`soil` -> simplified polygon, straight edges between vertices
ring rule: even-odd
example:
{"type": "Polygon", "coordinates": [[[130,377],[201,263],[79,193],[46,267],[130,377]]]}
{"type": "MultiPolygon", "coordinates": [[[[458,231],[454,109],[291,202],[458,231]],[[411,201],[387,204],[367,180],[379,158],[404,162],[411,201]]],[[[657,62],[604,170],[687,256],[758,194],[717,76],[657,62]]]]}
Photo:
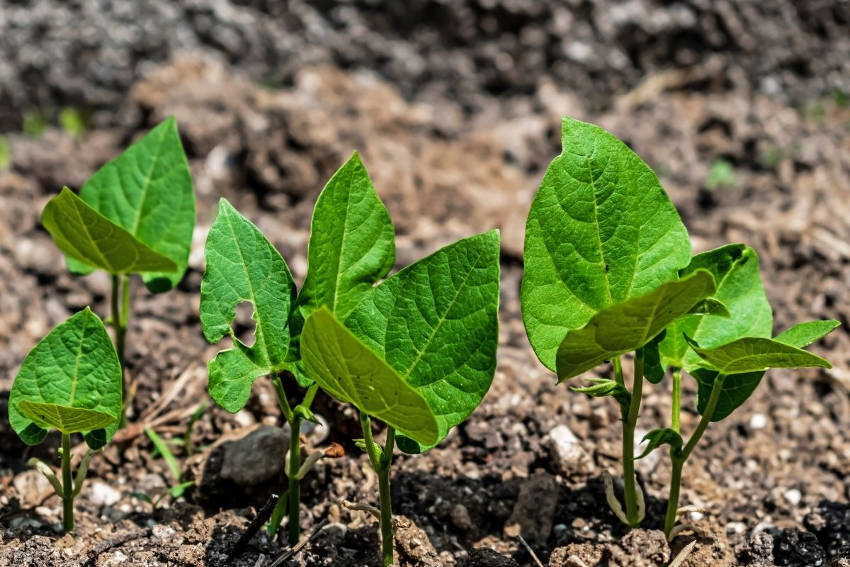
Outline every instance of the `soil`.
{"type": "MultiPolygon", "coordinates": [[[[156,507],[132,494],[162,494],[174,480],[140,428],[150,423],[165,437],[182,438],[191,414],[206,395],[206,362],[222,347],[204,342],[197,314],[205,237],[220,195],[255,221],[282,253],[299,282],[305,274],[309,214],[325,179],[357,148],[396,224],[400,267],[461,236],[499,226],[504,240],[499,368],[483,405],[437,448],[421,456],[398,456],[392,473],[399,563],[405,566],[512,566],[541,564],[550,566],[665,565],[689,542],[697,542],[685,566],[845,565],[850,559],[850,332],[850,106],[850,7],[840,2],[649,2],[481,0],[459,3],[424,0],[395,5],[364,1],[278,4],[264,1],[68,3],[36,0],[0,3],[0,128],[12,154],[0,176],[0,413],[5,413],[11,381],[28,350],[55,325],[86,304],[106,316],[109,281],[101,274],[73,278],[38,220],[41,207],[63,184],[78,188],[93,171],[144,131],[172,113],[178,118],[197,189],[198,221],[188,273],[176,291],[154,297],[135,281],[127,367],[139,386],[131,408],[132,426],[94,462],[77,504],[77,537],[61,534],[59,499],[26,461],[33,455],[53,463],[59,439],[28,449],[0,419],[0,565],[270,565],[287,550],[260,532],[236,559],[227,555],[280,481],[280,464],[270,459],[267,475],[244,487],[213,463],[267,431],[270,444],[286,436],[270,383],[259,380],[247,408],[233,416],[210,403],[191,432],[193,455],[178,450],[185,476],[197,484],[176,502],[166,497],[156,507]],[[778,330],[810,318],[838,318],[843,327],[812,348],[834,362],[831,370],[771,371],[749,401],[724,422],[712,424],[686,468],[682,494],[686,527],[668,547],[660,530],[671,469],[662,450],[636,463],[648,504],[644,529],[627,533],[605,505],[603,474],[619,472],[620,427],[614,403],[571,393],[537,362],[525,338],[518,301],[525,214],[547,163],[559,150],[559,117],[564,114],[598,123],[622,138],[656,170],[701,251],[731,241],[756,247],[778,330]],[[60,108],[77,107],[89,128],[80,136],[55,127],[60,108]],[[43,115],[49,127],[38,135],[20,133],[25,116],[43,115]],[[733,174],[716,179],[725,163],[733,174]]],[[[341,443],[347,456],[322,460],[304,482],[302,520],[309,542],[283,566],[374,565],[378,526],[371,515],[343,503],[376,504],[377,481],[352,441],[358,427],[352,411],[320,395],[314,407],[329,426],[303,432],[310,447],[341,443]]],[[[638,436],[669,421],[669,382],[646,389],[638,436]]],[[[683,430],[695,428],[694,383],[685,385],[683,430]]]]}

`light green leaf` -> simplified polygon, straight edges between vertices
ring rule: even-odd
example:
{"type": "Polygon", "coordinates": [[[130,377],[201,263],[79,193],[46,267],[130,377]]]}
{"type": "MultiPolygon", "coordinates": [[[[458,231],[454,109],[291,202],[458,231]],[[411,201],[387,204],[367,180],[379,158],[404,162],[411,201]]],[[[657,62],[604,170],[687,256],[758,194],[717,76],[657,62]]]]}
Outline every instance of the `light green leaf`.
{"type": "MultiPolygon", "coordinates": [[[[169,117],[117,157],[103,166],[86,182],[80,192],[80,197],[93,208],[155,251],[169,258],[176,264],[176,268],[164,270],[159,268],[143,271],[141,275],[148,288],[153,292],[167,291],[181,280],[187,266],[195,220],[195,200],[189,167],[173,117],[169,117]]],[[[88,267],[72,261],[68,263],[72,271],[85,273],[88,267]]]]}
{"type": "Polygon", "coordinates": [[[758,256],[753,249],[741,244],[730,244],[694,256],[690,263],[679,275],[683,277],[699,269],[711,271],[717,284],[717,290],[712,299],[721,302],[725,306],[729,316],[722,313],[712,313],[682,317],[669,326],[666,337],[659,347],[664,365],[684,369],[689,372],[701,366],[700,358],[688,348],[684,335],[690,336],[706,347],[717,346],[745,336],[770,337],[772,332],[772,311],[764,290],[759,270],[758,256]]]}
{"type": "Polygon", "coordinates": [[[769,338],[757,337],[746,337],[712,348],[703,348],[692,339],[687,338],[692,349],[709,365],[711,369],[725,375],[763,371],[772,368],[792,368],[815,367],[831,368],[831,364],[826,360],[814,354],[796,347],[769,338]]]}
{"type": "Polygon", "coordinates": [[[176,269],[176,265],[171,259],[158,253],[138,240],[134,236],[99,213],[65,187],[60,193],[46,204],[41,217],[42,223],[53,238],[58,248],[69,258],[75,259],[113,274],[137,273],[143,271],[176,269]]]}
{"type": "Polygon", "coordinates": [[[776,336],[773,340],[799,348],[807,346],[819,340],[840,326],[840,322],[835,320],[817,320],[797,324],[776,336]]]}
{"type": "Polygon", "coordinates": [[[628,407],[631,402],[631,393],[621,384],[613,380],[604,378],[589,378],[588,381],[592,385],[585,387],[571,387],[572,391],[585,394],[594,397],[605,397],[610,396],[615,398],[623,407],[628,407]]]}
{"type": "Polygon", "coordinates": [[[554,371],[556,367],[556,353],[566,334],[586,325],[594,315],[607,307],[644,295],[676,276],[678,270],[687,265],[691,252],[688,234],[678,214],[651,169],[620,140],[597,126],[564,117],[562,137],[563,151],[549,166],[533,203],[527,220],[521,298],[523,318],[530,342],[541,362],[554,371]]]}
{"type": "Polygon", "coordinates": [[[438,425],[425,399],[413,388],[379,355],[371,350],[336,319],[326,308],[322,307],[314,311],[306,320],[302,334],[301,352],[306,369],[320,387],[339,400],[355,405],[358,410],[385,422],[416,441],[428,445],[435,443],[438,438],[438,425]]]}
{"type": "Polygon", "coordinates": [[[683,445],[683,440],[680,434],[674,430],[669,428],[655,429],[646,434],[641,442],[648,442],[648,443],[641,455],[635,460],[644,458],[654,450],[665,444],[670,446],[671,455],[676,455],[681,452],[683,445]]]}
{"type": "Polygon", "coordinates": [[[34,402],[27,400],[21,400],[18,405],[19,412],[40,427],[47,430],[54,429],[66,434],[86,432],[104,428],[117,420],[113,416],[99,411],[87,409],[61,406],[55,404],[34,402]]]}
{"type": "Polygon", "coordinates": [[[319,196],[313,214],[308,252],[308,272],[298,297],[296,317],[302,322],[311,311],[325,305],[339,320],[344,320],[352,310],[371,290],[376,282],[385,277],[394,264],[395,256],[394,228],[388,212],[378,195],[356,151],[349,160],[334,174],[319,196]]]}
{"type": "MultiPolygon", "coordinates": [[[[458,241],[407,267],[378,285],[346,320],[346,325],[372,350],[387,361],[400,376],[426,399],[439,424],[438,442],[446,436],[450,429],[466,419],[479,404],[490,387],[496,367],[496,351],[498,339],[499,263],[499,232],[494,230],[458,241]]],[[[405,452],[422,452],[430,447],[426,444],[416,444],[400,436],[397,444],[405,452]]]]}
{"type": "MultiPolygon", "coordinates": [[[[111,424],[84,432],[84,437],[91,449],[98,449],[111,439],[117,429],[122,410],[122,373],[115,350],[101,320],[87,308],[57,326],[30,351],[15,379],[9,397],[9,420],[15,432],[29,445],[39,444],[47,434],[44,418],[38,423],[20,410],[21,403],[25,402],[91,410],[111,416],[114,420],[111,424]]],[[[31,407],[24,403],[25,409],[31,407]]]]}
{"type": "Polygon", "coordinates": [[[215,344],[227,334],[231,335],[234,346],[219,353],[215,359],[209,362],[209,393],[217,403],[230,412],[239,411],[248,400],[253,382],[258,378],[286,368],[289,339],[289,311],[295,296],[295,285],[286,263],[274,247],[253,224],[244,217],[225,199],[221,199],[217,216],[209,232],[205,246],[206,268],[201,285],[200,318],[205,338],[215,344]],[[245,300],[254,306],[253,318],[256,323],[253,346],[246,346],[233,336],[232,323],[236,315],[236,306],[245,300]]]}
{"type": "Polygon", "coordinates": [[[716,292],[714,277],[707,270],[698,270],[682,279],[666,282],[645,295],[633,298],[603,309],[593,316],[585,326],[577,330],[568,332],[557,352],[557,371],[559,381],[566,380],[593,368],[607,360],[642,347],[674,320],[688,313],[697,305],[716,292]]]}
{"type": "Polygon", "coordinates": [[[713,298],[708,298],[696,306],[689,312],[692,314],[713,315],[725,318],[730,318],[731,314],[723,303],[713,298]]]}

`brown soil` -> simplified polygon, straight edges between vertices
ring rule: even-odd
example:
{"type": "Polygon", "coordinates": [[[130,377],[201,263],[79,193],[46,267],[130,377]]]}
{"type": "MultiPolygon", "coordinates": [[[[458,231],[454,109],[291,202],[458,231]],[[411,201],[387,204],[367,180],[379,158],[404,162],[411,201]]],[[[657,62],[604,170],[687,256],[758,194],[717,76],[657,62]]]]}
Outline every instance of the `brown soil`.
{"type": "MultiPolygon", "coordinates": [[[[204,343],[197,314],[205,235],[220,195],[250,216],[279,248],[299,281],[305,273],[307,230],[314,199],[330,174],[355,149],[359,150],[396,224],[401,266],[461,236],[499,226],[503,232],[503,281],[499,367],[491,391],[477,412],[437,448],[422,456],[398,456],[393,472],[393,506],[400,519],[397,546],[401,566],[465,566],[536,565],[517,535],[525,539],[545,566],[664,565],[689,541],[698,541],[685,566],[839,565],[850,558],[850,420],[850,333],[850,112],[843,97],[831,95],[828,77],[846,65],[847,10],[776,2],[778,15],[732,1],[695,9],[698,34],[673,8],[633,2],[635,13],[588,9],[584,1],[531,16],[526,3],[480,1],[456,18],[481,23],[496,9],[494,28],[486,41],[436,41],[419,33],[388,32],[388,61],[378,58],[375,30],[344,32],[363,39],[345,61],[341,32],[327,45],[312,37],[320,57],[298,59],[274,88],[256,83],[278,60],[222,58],[222,47],[196,44],[192,56],[175,49],[113,82],[94,81],[92,130],[78,138],[53,127],[36,137],[8,132],[13,162],[0,175],[0,414],[4,414],[12,379],[28,350],[53,326],[87,304],[105,316],[109,282],[101,275],[73,278],[37,218],[44,203],[64,184],[75,187],[137,135],[169,114],[176,114],[190,159],[198,197],[198,224],[189,272],[176,291],[155,297],[135,284],[127,363],[139,386],[132,408],[133,421],[152,422],[164,436],[182,436],[189,414],[206,394],[206,362],[221,348],[204,343]],[[687,466],[681,500],[689,527],[668,547],[660,531],[670,473],[666,454],[659,450],[636,464],[647,498],[646,530],[627,533],[605,506],[603,472],[619,473],[620,427],[614,403],[571,393],[538,363],[525,339],[518,302],[524,217],[542,173],[559,148],[559,118],[563,114],[594,121],[626,140],[657,172],[678,207],[699,251],[727,242],[745,242],[757,248],[778,331],[805,318],[836,318],[844,325],[813,349],[835,363],[831,371],[771,371],[751,399],[730,418],[711,427],[687,466]],[[570,81],[570,67],[488,74],[487,44],[511,51],[514,39],[540,27],[551,44],[550,17],[572,13],[577,39],[593,51],[632,54],[618,74],[615,54],[570,81]],[[442,46],[419,62],[432,71],[427,92],[417,92],[417,74],[402,68],[404,49],[420,50],[430,42],[442,46]],[[563,424],[581,441],[569,460],[555,459],[550,433],[563,424]],[[711,188],[709,169],[718,160],[729,162],[735,175],[723,186],[711,188]],[[476,78],[454,81],[465,60],[479,61],[476,78]],[[768,46],[790,36],[785,52],[768,46]]],[[[53,462],[58,440],[28,449],[0,419],[0,565],[269,565],[287,550],[260,533],[236,560],[227,555],[278,482],[275,478],[244,491],[206,488],[203,474],[222,437],[236,440],[258,426],[282,424],[270,384],[259,380],[247,408],[234,416],[210,404],[191,436],[199,455],[182,459],[187,476],[199,484],[177,503],[166,500],[155,510],[132,493],[159,494],[172,481],[166,466],[137,427],[95,460],[77,506],[77,537],[61,535],[58,500],[43,479],[24,465],[31,455],[53,462]]],[[[342,443],[348,455],[323,461],[305,481],[302,520],[310,541],[286,566],[374,565],[378,526],[367,512],[349,510],[342,501],[376,504],[378,484],[351,440],[357,430],[352,411],[320,396],[315,407],[331,428],[309,435],[311,444],[342,443]]],[[[644,431],[667,424],[669,412],[668,382],[648,390],[638,426],[644,431]]],[[[85,97],[86,88],[48,76],[52,88],[38,94],[42,105],[85,97]]],[[[688,432],[696,425],[693,384],[687,383],[682,426],[688,432]]],[[[0,116],[11,129],[27,109],[19,95],[0,116]]],[[[276,13],[269,2],[239,2],[239,13],[276,13]]],[[[380,28],[381,17],[357,3],[355,16],[380,28]]],[[[324,23],[344,16],[320,9],[324,23]]]]}

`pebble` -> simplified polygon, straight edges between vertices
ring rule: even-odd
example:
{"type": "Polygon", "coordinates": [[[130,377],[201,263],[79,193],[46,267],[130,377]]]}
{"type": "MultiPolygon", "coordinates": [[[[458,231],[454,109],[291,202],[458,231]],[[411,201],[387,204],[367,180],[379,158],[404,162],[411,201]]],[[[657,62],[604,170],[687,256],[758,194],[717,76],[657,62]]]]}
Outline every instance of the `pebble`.
{"type": "Polygon", "coordinates": [[[553,467],[559,473],[566,475],[590,472],[591,462],[589,456],[578,439],[566,425],[558,425],[549,432],[549,449],[553,467]]]}
{"type": "Polygon", "coordinates": [[[462,504],[456,504],[451,511],[451,519],[454,526],[460,530],[466,532],[472,528],[472,524],[468,509],[462,504]]]}
{"type": "Polygon", "coordinates": [[[231,480],[242,486],[253,486],[261,483],[273,477],[281,472],[283,465],[283,461],[279,456],[284,454],[289,444],[289,433],[278,427],[261,426],[242,438],[228,443],[225,448],[224,457],[220,473],[222,478],[231,480]]]}
{"type": "Polygon", "coordinates": [[[802,499],[802,495],[800,490],[796,489],[788,489],[784,494],[785,499],[793,506],[799,505],[802,499]]]}
{"type": "Polygon", "coordinates": [[[767,419],[765,415],[759,413],[753,415],[750,420],[749,425],[751,429],[755,430],[759,430],[764,428],[767,423],[767,419]]]}
{"type": "Polygon", "coordinates": [[[96,506],[110,506],[119,501],[121,497],[121,493],[107,484],[98,480],[94,480],[89,487],[89,491],[88,500],[96,506]]]}

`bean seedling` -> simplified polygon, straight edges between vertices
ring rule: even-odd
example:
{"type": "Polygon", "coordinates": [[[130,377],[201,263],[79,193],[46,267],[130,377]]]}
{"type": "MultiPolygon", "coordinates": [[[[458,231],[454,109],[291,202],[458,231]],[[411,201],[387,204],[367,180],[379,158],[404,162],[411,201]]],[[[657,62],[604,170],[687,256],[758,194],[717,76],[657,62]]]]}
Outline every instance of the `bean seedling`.
{"type": "MultiPolygon", "coordinates": [[[[179,283],[186,269],[195,221],[195,201],[190,172],[174,118],[169,118],[98,170],[83,186],[78,196],[66,187],[44,207],[42,222],[59,249],[66,255],[69,268],[74,273],[84,275],[100,268],[111,275],[111,316],[109,320],[114,330],[115,345],[123,372],[125,364],[125,340],[130,310],[130,274],[140,274],[149,291],[156,293],[167,291],[179,283]]],[[[127,404],[132,396],[132,384],[125,384],[123,398],[127,404]]]]}
{"type": "Polygon", "coordinates": [[[61,482],[47,464],[34,457],[28,462],[45,475],[63,502],[63,525],[66,533],[74,530],[74,500],[81,490],[92,455],[108,443],[117,429],[122,410],[122,376],[117,354],[101,320],[87,308],[57,326],[28,353],[13,384],[9,398],[9,419],[13,429],[27,445],[39,445],[51,429],[61,432],[61,482]],[[76,473],[72,475],[71,434],[81,433],[89,449],[79,462],[76,473]]]}
{"type": "Polygon", "coordinates": [[[393,530],[390,491],[390,472],[395,444],[404,452],[421,453],[435,446],[479,405],[490,386],[495,371],[498,330],[499,268],[499,232],[491,231],[456,242],[407,267],[372,288],[344,317],[325,304],[308,316],[301,338],[301,353],[307,373],[329,394],[358,408],[363,437],[357,444],[366,452],[379,480],[381,555],[385,567],[393,562],[393,530]],[[386,439],[381,447],[373,438],[371,418],[387,424],[386,439]]]}
{"type": "Polygon", "coordinates": [[[670,502],[675,517],[681,468],[710,420],[725,417],[751,394],[766,367],[825,366],[827,361],[800,349],[833,328],[834,322],[813,322],[791,332],[792,339],[769,339],[773,319],[759,279],[757,258],[751,249],[735,244],[691,258],[689,235],[653,171],[620,140],[596,126],[565,118],[563,122],[563,153],[550,164],[529,213],[526,234],[521,302],[528,337],[541,363],[557,372],[559,383],[612,360],[614,379],[592,379],[589,387],[573,389],[594,396],[613,396],[620,406],[623,424],[622,456],[625,512],[608,486],[608,499],[616,515],[631,528],[639,525],[644,515],[643,499],[634,471],[634,436],[644,378],[653,383],[662,381],[666,366],[673,366],[673,427],[649,433],[650,450],[666,442],[673,448],[674,472],[670,502]],[[698,405],[704,419],[686,445],[678,434],[681,370],[692,371],[700,386],[698,405]],[[631,391],[626,385],[620,357],[634,351],[634,368],[631,391]]]}
{"type": "Polygon", "coordinates": [[[225,200],[220,201],[218,213],[208,235],[205,251],[207,264],[201,287],[201,322],[206,339],[214,344],[228,334],[234,347],[220,352],[209,364],[209,390],[213,399],[227,411],[237,412],[247,403],[253,382],[261,376],[271,376],[282,414],[290,426],[291,438],[287,461],[288,494],[281,499],[271,518],[270,532],[275,533],[287,508],[289,516],[287,527],[290,544],[295,545],[299,537],[300,479],[303,475],[299,435],[302,421],[312,418],[310,407],[318,387],[305,370],[300,355],[300,335],[306,317],[320,305],[326,305],[337,317],[344,318],[390,270],[395,260],[394,230],[387,211],[381,202],[356,152],[334,175],[318,197],[313,214],[308,249],[308,269],[301,291],[296,295],[296,286],[284,259],[260,231],[225,200]],[[249,301],[253,308],[254,343],[249,346],[240,341],[233,328],[237,304],[249,301]],[[304,398],[294,408],[289,402],[281,380],[287,375],[307,390],[304,398]]]}

